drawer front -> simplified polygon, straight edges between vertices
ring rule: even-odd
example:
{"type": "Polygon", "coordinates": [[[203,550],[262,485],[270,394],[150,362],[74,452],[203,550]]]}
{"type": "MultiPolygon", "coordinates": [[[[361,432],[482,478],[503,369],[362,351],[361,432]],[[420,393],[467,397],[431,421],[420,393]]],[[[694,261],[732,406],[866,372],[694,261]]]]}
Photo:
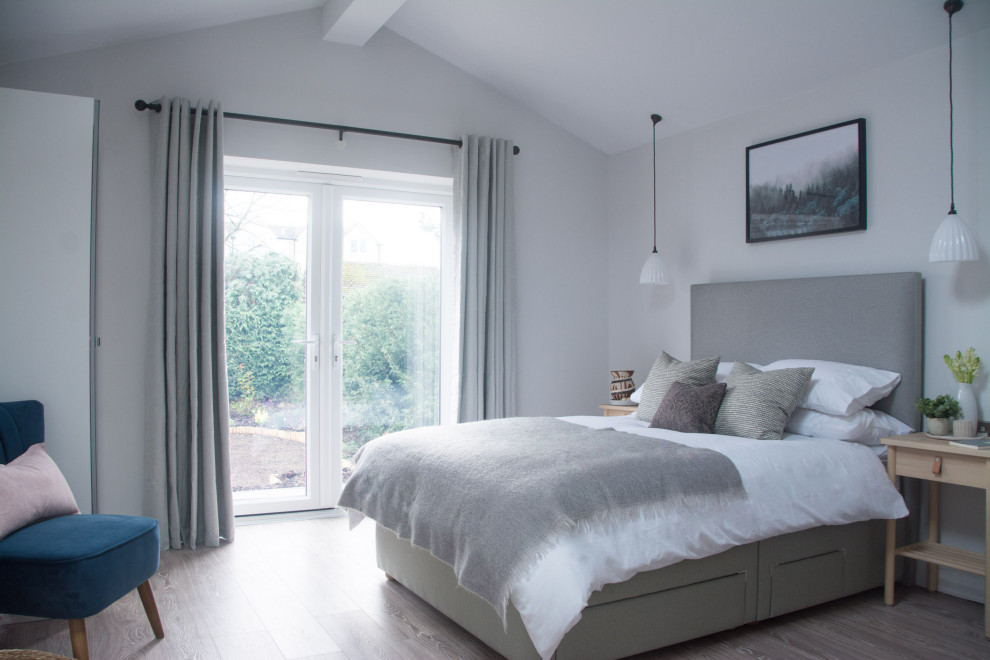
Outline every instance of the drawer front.
{"type": "Polygon", "coordinates": [[[557,650],[555,657],[559,660],[601,660],[605,658],[621,658],[740,626],[750,620],[746,615],[747,589],[752,586],[746,575],[741,573],[642,596],[588,607],[582,611],[581,620],[570,630],[557,650]],[[609,631],[608,635],[602,636],[601,630],[609,631]]]}
{"type": "Polygon", "coordinates": [[[770,616],[776,616],[839,598],[845,594],[844,580],[845,570],[845,551],[839,550],[830,553],[773,566],[771,572],[770,616]]]}
{"type": "Polygon", "coordinates": [[[914,477],[927,480],[982,488],[987,485],[987,475],[986,458],[953,454],[899,447],[896,451],[896,475],[914,477]],[[933,466],[937,457],[941,457],[941,474],[933,474],[933,466]]]}

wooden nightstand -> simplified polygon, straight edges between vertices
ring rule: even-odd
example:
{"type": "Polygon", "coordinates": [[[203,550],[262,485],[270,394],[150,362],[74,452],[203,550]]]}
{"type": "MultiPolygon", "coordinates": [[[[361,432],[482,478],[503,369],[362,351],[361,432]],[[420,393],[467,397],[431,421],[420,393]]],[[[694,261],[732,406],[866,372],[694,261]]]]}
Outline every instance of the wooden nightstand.
{"type": "Polygon", "coordinates": [[[621,416],[630,414],[634,412],[638,409],[638,405],[634,403],[622,404],[613,403],[609,404],[599,404],[603,412],[603,416],[621,416]]]}
{"type": "MultiPolygon", "coordinates": [[[[921,433],[882,439],[888,447],[888,473],[896,488],[898,476],[912,477],[929,481],[928,540],[896,548],[896,520],[887,521],[885,591],[885,603],[891,606],[894,602],[894,562],[897,555],[927,562],[929,566],[927,586],[930,591],[936,591],[939,565],[983,576],[986,582],[984,623],[986,636],[990,638],[990,578],[990,553],[981,554],[956,548],[939,543],[939,482],[985,489],[987,501],[986,511],[990,512],[990,450],[979,450],[951,445],[948,441],[930,438],[921,433]]],[[[985,529],[988,550],[990,548],[990,514],[985,529]]]]}

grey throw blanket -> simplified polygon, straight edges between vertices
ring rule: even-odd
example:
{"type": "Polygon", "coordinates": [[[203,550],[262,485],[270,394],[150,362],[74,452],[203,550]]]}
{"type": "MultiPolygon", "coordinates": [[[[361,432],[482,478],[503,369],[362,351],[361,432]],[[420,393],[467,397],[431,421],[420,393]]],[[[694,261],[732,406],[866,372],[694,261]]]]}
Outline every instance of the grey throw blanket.
{"type": "Polygon", "coordinates": [[[607,429],[596,430],[553,418],[513,418],[403,431],[381,437],[365,446],[358,455],[355,469],[339,500],[339,506],[358,511],[454,567],[460,585],[488,601],[504,620],[511,584],[548,548],[559,533],[610,517],[640,515],[643,506],[655,506],[658,511],[689,501],[696,507],[716,507],[746,494],[734,463],[718,452],[607,429]]]}

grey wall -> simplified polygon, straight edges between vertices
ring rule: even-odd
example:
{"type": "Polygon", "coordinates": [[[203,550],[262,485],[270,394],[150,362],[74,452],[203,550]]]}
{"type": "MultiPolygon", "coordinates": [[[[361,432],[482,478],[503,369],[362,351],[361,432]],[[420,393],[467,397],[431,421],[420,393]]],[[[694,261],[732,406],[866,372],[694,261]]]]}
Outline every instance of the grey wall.
{"type": "MultiPolygon", "coordinates": [[[[0,86],[90,96],[101,99],[97,248],[97,331],[103,342],[97,356],[97,397],[99,504],[103,512],[140,513],[142,499],[144,367],[148,347],[144,339],[150,231],[151,117],[132,108],[135,98],[153,99],[163,95],[220,100],[226,110],[450,137],[473,133],[513,138],[523,151],[516,161],[519,371],[518,403],[521,415],[593,413],[608,394],[607,322],[602,310],[607,288],[606,158],[602,153],[500,95],[472,77],[388,31],[382,31],[362,48],[322,42],[318,10],[252,21],[72,55],[0,67],[0,86]]],[[[349,135],[345,152],[335,149],[336,134],[228,121],[226,152],[231,155],[279,158],[451,176],[455,155],[450,147],[349,135]]]]}
{"type": "MultiPolygon", "coordinates": [[[[949,208],[949,176],[947,48],[933,50],[877,70],[864,72],[770,107],[658,143],[658,235],[671,283],[667,288],[638,286],[638,271],[651,248],[651,152],[648,146],[614,156],[609,162],[609,318],[609,362],[644,374],[661,348],[677,356],[689,355],[689,287],[691,283],[920,270],[926,282],[925,394],[956,393],[956,384],[941,355],[973,345],[984,360],[990,360],[990,184],[990,32],[985,31],[954,43],[954,90],[956,137],[956,205],[980,245],[982,260],[963,264],[927,262],[928,247],[935,229],[949,208]],[[746,146],[859,117],[867,119],[868,229],[863,232],[753,244],[745,244],[745,154],[746,146]]],[[[943,502],[943,540],[975,550],[983,550],[983,495],[977,490],[949,487],[943,502]]],[[[945,570],[942,589],[982,601],[982,580],[945,570]]],[[[976,385],[983,419],[990,418],[989,369],[984,368],[976,385]]]]}

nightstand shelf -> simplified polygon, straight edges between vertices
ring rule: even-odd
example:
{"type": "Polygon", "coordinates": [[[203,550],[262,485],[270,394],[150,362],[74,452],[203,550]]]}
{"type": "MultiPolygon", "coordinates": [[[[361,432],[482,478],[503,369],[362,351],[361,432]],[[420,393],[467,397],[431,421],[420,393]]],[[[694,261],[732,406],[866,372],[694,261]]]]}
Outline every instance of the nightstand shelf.
{"type": "Polygon", "coordinates": [[[888,520],[887,525],[885,568],[885,601],[889,606],[894,604],[895,557],[900,556],[928,563],[927,589],[935,591],[938,585],[938,567],[942,566],[985,577],[984,635],[990,638],[990,578],[990,554],[978,553],[939,543],[939,484],[944,483],[979,488],[985,491],[987,517],[985,528],[987,548],[990,549],[990,451],[952,445],[946,440],[930,438],[921,432],[908,435],[886,438],[881,441],[888,446],[887,469],[890,478],[896,487],[900,476],[929,481],[928,515],[928,540],[901,547],[896,547],[896,520],[888,520]]]}
{"type": "Polygon", "coordinates": [[[970,551],[927,540],[895,549],[895,555],[927,562],[982,576],[986,574],[985,558],[983,554],[970,551]]]}

